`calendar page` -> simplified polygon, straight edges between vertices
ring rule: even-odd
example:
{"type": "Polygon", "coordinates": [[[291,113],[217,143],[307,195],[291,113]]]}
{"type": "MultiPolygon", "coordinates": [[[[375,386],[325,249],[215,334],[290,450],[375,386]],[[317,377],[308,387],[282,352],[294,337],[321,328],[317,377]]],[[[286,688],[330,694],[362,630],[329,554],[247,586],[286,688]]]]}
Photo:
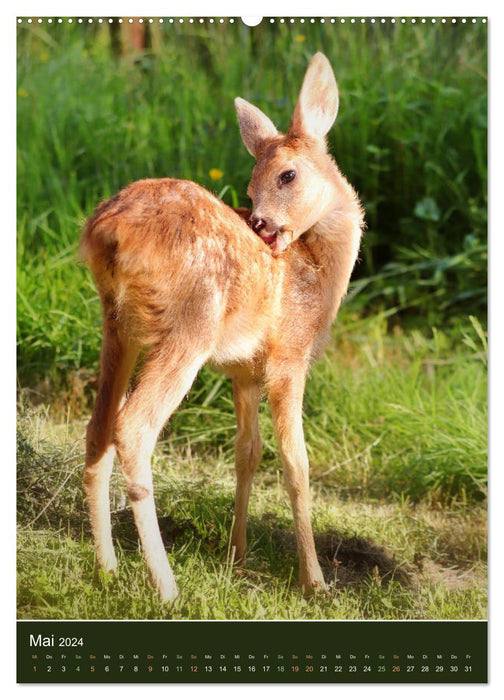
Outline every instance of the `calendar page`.
{"type": "Polygon", "coordinates": [[[48,16],[17,17],[17,322],[18,358],[17,475],[17,679],[20,684],[47,683],[487,683],[487,18],[480,16],[303,16],[48,16]]]}

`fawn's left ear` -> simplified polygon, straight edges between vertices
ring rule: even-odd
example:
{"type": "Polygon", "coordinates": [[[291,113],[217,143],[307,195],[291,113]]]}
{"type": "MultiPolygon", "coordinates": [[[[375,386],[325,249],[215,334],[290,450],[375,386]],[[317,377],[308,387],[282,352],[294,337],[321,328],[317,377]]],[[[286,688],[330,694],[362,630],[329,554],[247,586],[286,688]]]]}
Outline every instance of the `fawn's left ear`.
{"type": "Polygon", "coordinates": [[[336,119],[339,104],[338,87],[330,63],[323,53],[318,52],[312,58],[307,69],[299,96],[288,131],[289,134],[299,136],[306,135],[318,139],[323,139],[336,119]]]}

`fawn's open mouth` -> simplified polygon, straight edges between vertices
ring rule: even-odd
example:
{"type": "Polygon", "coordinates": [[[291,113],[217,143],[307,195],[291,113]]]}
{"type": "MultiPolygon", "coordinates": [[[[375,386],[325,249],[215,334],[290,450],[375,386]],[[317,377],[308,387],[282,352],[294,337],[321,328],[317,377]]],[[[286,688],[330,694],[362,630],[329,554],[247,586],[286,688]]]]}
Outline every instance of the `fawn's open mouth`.
{"type": "Polygon", "coordinates": [[[294,233],[291,229],[281,227],[277,230],[270,233],[261,230],[258,234],[262,241],[269,246],[274,256],[281,254],[293,241],[294,233]]]}
{"type": "Polygon", "coordinates": [[[273,232],[271,233],[267,233],[261,230],[258,234],[263,241],[268,245],[272,246],[273,244],[276,240],[278,236],[278,231],[273,232]]]}

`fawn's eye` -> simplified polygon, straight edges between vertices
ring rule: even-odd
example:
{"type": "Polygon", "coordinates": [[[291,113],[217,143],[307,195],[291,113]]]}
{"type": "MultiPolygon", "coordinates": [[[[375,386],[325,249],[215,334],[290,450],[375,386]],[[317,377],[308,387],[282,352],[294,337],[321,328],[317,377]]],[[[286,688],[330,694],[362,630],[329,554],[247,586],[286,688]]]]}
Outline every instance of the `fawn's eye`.
{"type": "Polygon", "coordinates": [[[280,174],[279,179],[280,184],[285,185],[293,181],[296,176],[296,172],[293,170],[287,170],[280,174]]]}

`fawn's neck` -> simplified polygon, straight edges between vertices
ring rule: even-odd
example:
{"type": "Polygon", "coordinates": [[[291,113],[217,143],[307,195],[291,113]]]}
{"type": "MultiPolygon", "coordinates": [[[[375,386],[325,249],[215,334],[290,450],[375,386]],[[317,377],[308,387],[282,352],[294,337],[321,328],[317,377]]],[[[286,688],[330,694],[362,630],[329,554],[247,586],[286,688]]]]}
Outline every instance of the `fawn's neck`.
{"type": "Polygon", "coordinates": [[[334,320],[340,304],[347,291],[349,281],[358,254],[363,224],[362,211],[357,200],[351,206],[334,208],[310,229],[305,238],[305,242],[311,256],[313,263],[320,267],[321,274],[328,288],[328,294],[332,301],[331,320],[334,320]]]}

